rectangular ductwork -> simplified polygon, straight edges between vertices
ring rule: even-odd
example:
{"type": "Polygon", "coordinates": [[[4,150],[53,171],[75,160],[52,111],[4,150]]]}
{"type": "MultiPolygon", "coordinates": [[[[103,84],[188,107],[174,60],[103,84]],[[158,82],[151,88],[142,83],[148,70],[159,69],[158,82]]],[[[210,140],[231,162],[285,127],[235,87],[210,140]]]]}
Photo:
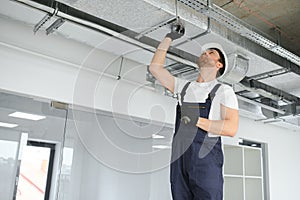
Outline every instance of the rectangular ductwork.
{"type": "MultiPolygon", "coordinates": [[[[299,98],[293,95],[259,81],[259,78],[268,77],[272,72],[272,75],[279,75],[282,73],[292,73],[300,76],[300,60],[298,56],[289,52],[253,30],[252,28],[235,17],[214,5],[207,6],[207,1],[194,1],[178,0],[178,13],[185,24],[187,31],[185,37],[175,42],[168,52],[168,62],[167,67],[173,75],[182,77],[192,80],[197,76],[197,64],[198,52],[204,42],[216,39],[231,53],[230,57],[233,61],[233,70],[231,76],[228,75],[226,82],[230,84],[240,83],[235,85],[236,92],[243,98],[247,98],[253,104],[257,103],[257,106],[270,106],[261,101],[261,98],[267,97],[273,100],[284,101],[292,108],[284,109],[289,112],[282,111],[280,107],[273,107],[273,111],[282,115],[299,114],[297,108],[294,113],[292,107],[296,107],[300,106],[299,98]],[[246,76],[249,66],[249,60],[258,58],[264,62],[271,66],[264,71],[246,76]],[[251,98],[246,95],[250,92],[258,94],[257,98],[251,98]],[[243,50],[240,54],[238,50],[243,50]]],[[[57,9],[56,17],[64,20],[73,22],[111,36],[121,41],[137,47],[143,51],[152,54],[162,38],[169,30],[169,25],[174,20],[175,14],[175,7],[174,0],[156,0],[108,1],[101,0],[96,2],[91,0],[76,1],[70,0],[47,1],[37,0],[30,1],[28,0],[16,0],[22,3],[41,10],[47,13],[53,13],[57,9]],[[136,8],[134,13],[132,8],[136,8]]],[[[153,81],[153,77],[148,76],[148,79],[153,81]]],[[[149,63],[148,59],[144,63],[149,63]]],[[[270,108],[272,111],[272,104],[270,108]]]]}

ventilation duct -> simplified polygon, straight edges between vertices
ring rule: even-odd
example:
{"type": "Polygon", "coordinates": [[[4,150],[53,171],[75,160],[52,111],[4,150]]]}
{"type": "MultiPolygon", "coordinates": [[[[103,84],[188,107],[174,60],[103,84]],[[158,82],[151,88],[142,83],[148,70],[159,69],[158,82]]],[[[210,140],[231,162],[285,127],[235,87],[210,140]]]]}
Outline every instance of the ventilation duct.
{"type": "MultiPolygon", "coordinates": [[[[276,47],[267,49],[261,46],[260,42],[251,41],[245,37],[245,32],[235,33],[229,28],[218,24],[218,15],[213,16],[215,10],[210,10],[202,3],[198,10],[194,9],[196,12],[203,8],[207,8],[208,12],[203,13],[192,12],[186,12],[183,19],[190,23],[191,28],[203,28],[203,19],[201,22],[200,18],[202,19],[204,14],[211,17],[215,17],[216,21],[213,21],[210,34],[216,33],[241,47],[250,51],[263,58],[265,58],[278,65],[290,72],[300,74],[299,61],[298,57],[287,60],[286,57],[276,53],[276,51],[270,51],[280,48],[276,47]],[[202,17],[198,17],[200,13],[202,14],[202,17]]],[[[59,5],[59,10],[57,16],[67,20],[72,21],[99,31],[108,33],[111,35],[129,43],[140,47],[144,50],[148,50],[153,53],[153,47],[157,47],[157,43],[153,43],[153,38],[147,38],[147,40],[143,37],[137,40],[133,39],[140,34],[124,35],[122,34],[124,30],[129,33],[133,33],[123,28],[124,24],[117,25],[112,21],[111,25],[115,26],[105,26],[110,23],[102,23],[101,18],[87,18],[87,13],[90,13],[87,8],[97,10],[100,12],[97,8],[98,4],[105,6],[105,1],[102,5],[100,2],[93,8],[85,7],[85,14],[68,6],[54,1],[59,5]],[[96,19],[94,21],[88,19],[96,19]]],[[[237,53],[232,55],[232,60],[234,64],[226,78],[227,83],[233,84],[242,80],[240,85],[244,85],[244,90],[252,91],[273,100],[279,100],[283,97],[292,102],[299,106],[300,99],[277,89],[261,83],[260,82],[251,80],[247,77],[243,78],[247,72],[248,68],[248,59],[242,55],[237,53]]],[[[179,45],[178,47],[171,49],[169,56],[172,59],[184,63],[187,69],[191,69],[191,65],[193,70],[182,71],[178,75],[187,77],[187,79],[194,79],[197,75],[195,64],[193,58],[187,60],[187,56],[183,54],[183,51],[177,51],[185,45],[179,45]]],[[[171,1],[151,0],[138,1],[140,2],[144,2],[152,5],[159,9],[155,12],[163,12],[159,14],[174,14],[174,0],[171,7],[171,1]]],[[[242,97],[239,99],[250,104],[254,102],[255,108],[251,109],[255,114],[260,107],[264,107],[280,114],[285,114],[285,112],[267,105],[265,105],[261,102],[256,102],[248,98],[242,97]],[[257,103],[260,105],[255,105],[257,103]]],[[[54,10],[45,1],[39,0],[35,0],[35,2],[46,5],[47,10],[43,5],[36,6],[36,3],[32,3],[33,1],[21,0],[19,1],[47,12],[51,12],[54,10]]],[[[127,16],[125,17],[147,18],[147,16],[133,16],[132,13],[124,13],[122,14],[127,16]]],[[[60,1],[68,3],[74,6],[74,4],[82,1],[60,0],[60,1]]],[[[187,10],[186,8],[182,8],[185,5],[181,4],[181,10],[183,9],[187,10]]],[[[114,10],[116,14],[121,10],[114,10]]],[[[95,3],[92,1],[85,1],[91,3],[95,3]]],[[[191,2],[201,2],[199,1],[188,1],[191,2]]],[[[193,40],[198,38],[194,38],[190,35],[193,40]]],[[[79,8],[77,9],[84,10],[83,8],[79,8]]],[[[226,14],[226,18],[230,15],[226,14]]],[[[269,112],[268,116],[272,116],[269,112]]],[[[129,4],[132,2],[125,2],[129,4]]]]}
{"type": "MultiPolygon", "coordinates": [[[[262,112],[264,115],[265,116],[268,118],[276,118],[278,116],[277,112],[274,112],[268,109],[264,108],[262,108],[262,112]]],[[[261,102],[266,105],[268,105],[272,107],[276,107],[275,106],[277,107],[276,102],[271,100],[272,99],[266,98],[261,98],[261,102]]]]}
{"type": "Polygon", "coordinates": [[[281,56],[285,58],[298,65],[300,65],[300,57],[288,51],[272,41],[253,30],[254,28],[227,12],[215,5],[211,5],[207,6],[207,1],[203,0],[193,0],[195,1],[187,0],[178,0],[182,3],[190,7],[196,11],[201,13],[216,20],[221,24],[233,31],[252,41],[281,56]]]}
{"type": "Polygon", "coordinates": [[[248,71],[249,67],[249,59],[248,59],[244,56],[238,53],[236,53],[228,55],[228,70],[226,74],[221,78],[221,81],[231,84],[235,84],[240,82],[246,75],[248,71]]]}
{"type": "MultiPolygon", "coordinates": [[[[239,53],[234,53],[229,55],[228,56],[228,70],[226,74],[219,79],[222,83],[223,82],[230,84],[234,84],[238,83],[243,79],[244,79],[248,71],[249,67],[249,60],[244,56],[239,53]]],[[[199,73],[198,69],[193,66],[186,65],[181,63],[174,63],[165,67],[172,75],[178,77],[183,78],[190,81],[195,81],[197,78],[199,73]]],[[[155,82],[155,79],[150,73],[148,69],[147,76],[147,81],[155,82]]]]}
{"type": "Polygon", "coordinates": [[[245,115],[243,116],[248,116],[249,118],[256,119],[266,119],[266,117],[262,112],[261,106],[254,104],[251,102],[247,102],[239,99],[238,103],[239,105],[239,113],[245,115]]]}

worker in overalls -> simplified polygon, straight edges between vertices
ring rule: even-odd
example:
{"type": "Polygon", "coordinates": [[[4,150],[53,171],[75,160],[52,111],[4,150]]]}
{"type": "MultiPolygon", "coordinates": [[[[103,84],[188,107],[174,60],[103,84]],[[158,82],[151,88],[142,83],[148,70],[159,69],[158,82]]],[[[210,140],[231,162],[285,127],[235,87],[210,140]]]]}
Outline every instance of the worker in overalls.
{"type": "Polygon", "coordinates": [[[172,27],[172,29],[161,42],[156,50],[149,68],[154,77],[167,89],[177,96],[178,102],[176,116],[175,131],[172,144],[171,169],[171,188],[173,200],[223,200],[223,176],[222,172],[223,162],[223,154],[221,146],[221,136],[228,136],[232,137],[236,134],[238,127],[238,105],[236,96],[233,90],[230,86],[219,83],[217,79],[225,73],[227,68],[227,58],[221,46],[213,43],[206,46],[203,52],[198,59],[199,73],[197,80],[192,82],[172,76],[164,67],[165,60],[167,51],[172,41],[181,37],[184,33],[184,28],[181,24],[176,27],[172,27]]]}

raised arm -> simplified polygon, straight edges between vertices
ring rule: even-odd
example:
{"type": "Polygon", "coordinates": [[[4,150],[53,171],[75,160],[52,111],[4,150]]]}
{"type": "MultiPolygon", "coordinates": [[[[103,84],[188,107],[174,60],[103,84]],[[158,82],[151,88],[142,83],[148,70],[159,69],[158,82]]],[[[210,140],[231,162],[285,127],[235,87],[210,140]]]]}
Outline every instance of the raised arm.
{"type": "Polygon", "coordinates": [[[166,36],[161,42],[157,48],[152,59],[149,69],[151,73],[162,85],[173,93],[174,93],[175,78],[174,77],[169,71],[164,68],[165,59],[167,54],[167,50],[168,50],[170,46],[172,41],[179,38],[183,35],[184,35],[184,28],[182,24],[174,24],[173,26],[172,24],[171,32],[166,35],[166,36]]]}
{"type": "Polygon", "coordinates": [[[162,85],[173,93],[174,91],[174,84],[175,80],[174,76],[171,75],[169,71],[164,68],[165,59],[166,57],[167,51],[172,41],[172,39],[168,37],[164,38],[156,50],[156,51],[152,59],[149,69],[151,73],[162,85]]]}

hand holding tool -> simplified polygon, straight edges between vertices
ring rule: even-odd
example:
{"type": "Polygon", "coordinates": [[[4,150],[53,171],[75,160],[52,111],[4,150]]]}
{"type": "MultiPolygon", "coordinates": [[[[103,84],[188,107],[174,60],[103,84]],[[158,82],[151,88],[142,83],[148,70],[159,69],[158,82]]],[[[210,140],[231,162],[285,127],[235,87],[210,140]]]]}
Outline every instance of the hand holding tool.
{"type": "Polygon", "coordinates": [[[172,39],[173,40],[175,40],[183,36],[185,32],[185,28],[183,24],[179,21],[179,18],[176,22],[171,25],[171,32],[166,35],[166,37],[168,37],[172,39]]]}

